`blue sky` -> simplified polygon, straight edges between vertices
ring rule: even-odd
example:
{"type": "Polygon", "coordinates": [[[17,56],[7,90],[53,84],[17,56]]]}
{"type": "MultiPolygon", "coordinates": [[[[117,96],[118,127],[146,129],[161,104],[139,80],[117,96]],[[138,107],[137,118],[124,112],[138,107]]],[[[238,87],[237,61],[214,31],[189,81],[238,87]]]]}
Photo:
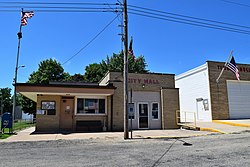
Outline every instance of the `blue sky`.
{"type": "MultiPolygon", "coordinates": [[[[152,72],[179,74],[200,65],[204,64],[207,60],[218,61],[225,61],[231,50],[234,50],[234,55],[237,63],[250,64],[250,35],[236,33],[206,28],[188,25],[145,17],[129,14],[129,36],[133,36],[134,41],[133,46],[135,56],[143,55],[148,65],[148,69],[152,72]]],[[[20,52],[19,65],[25,65],[25,68],[19,68],[18,73],[18,82],[26,82],[29,76],[32,72],[37,70],[39,62],[49,58],[53,58],[62,63],[66,61],[83,47],[113,19],[116,15],[113,13],[57,13],[51,12],[45,13],[34,10],[35,16],[28,20],[28,25],[22,28],[23,36],[21,43],[21,48],[20,52]]],[[[226,2],[222,0],[140,0],[135,1],[128,0],[128,4],[168,12],[224,22],[242,25],[250,27],[250,2],[247,0],[229,0],[238,3],[245,4],[245,6],[226,2]]],[[[79,54],[62,66],[65,70],[71,74],[79,73],[83,74],[85,67],[91,63],[98,63],[108,55],[120,52],[122,48],[121,38],[118,34],[122,31],[117,25],[121,24],[121,20],[117,19],[95,40],[79,54]]],[[[0,88],[7,87],[13,88],[12,85],[16,61],[17,45],[17,33],[19,29],[20,21],[20,12],[0,12],[1,21],[0,36],[0,52],[1,56],[0,67],[1,75],[0,88]]],[[[97,0],[93,1],[81,0],[70,1],[68,0],[42,0],[33,2],[91,2],[116,3],[116,0],[97,0]]]]}

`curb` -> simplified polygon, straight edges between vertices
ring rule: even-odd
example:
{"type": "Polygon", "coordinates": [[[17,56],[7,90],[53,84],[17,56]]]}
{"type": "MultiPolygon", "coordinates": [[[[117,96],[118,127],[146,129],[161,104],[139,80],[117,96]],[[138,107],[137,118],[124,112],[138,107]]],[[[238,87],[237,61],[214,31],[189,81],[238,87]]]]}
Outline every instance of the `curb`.
{"type": "Polygon", "coordinates": [[[209,128],[201,128],[200,126],[199,130],[202,131],[207,131],[219,133],[224,134],[229,134],[225,132],[217,129],[209,128]]]}
{"type": "Polygon", "coordinates": [[[228,133],[217,129],[211,128],[196,127],[184,126],[182,127],[185,129],[197,131],[206,131],[218,133],[224,134],[228,134],[228,133]]]}
{"type": "Polygon", "coordinates": [[[212,134],[196,134],[194,135],[180,136],[143,136],[145,137],[142,136],[138,137],[138,136],[132,139],[176,139],[187,138],[194,137],[207,136],[212,134]]]}
{"type": "Polygon", "coordinates": [[[249,127],[250,129],[250,124],[246,124],[238,123],[228,122],[217,120],[213,120],[212,122],[223,124],[225,124],[233,126],[245,127],[249,127]]]}

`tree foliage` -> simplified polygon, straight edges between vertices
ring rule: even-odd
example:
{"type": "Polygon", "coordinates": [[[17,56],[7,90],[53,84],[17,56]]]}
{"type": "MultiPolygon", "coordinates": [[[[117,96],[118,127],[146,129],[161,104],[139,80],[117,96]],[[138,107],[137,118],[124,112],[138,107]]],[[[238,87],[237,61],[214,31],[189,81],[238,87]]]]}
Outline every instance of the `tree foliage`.
{"type": "Polygon", "coordinates": [[[23,95],[21,99],[20,99],[22,111],[24,111],[24,113],[33,114],[37,113],[36,112],[36,103],[33,101],[24,96],[23,95]]]}
{"type": "Polygon", "coordinates": [[[12,106],[11,95],[11,88],[5,87],[7,88],[1,88],[1,90],[2,96],[0,100],[2,100],[3,112],[3,113],[6,112],[10,112],[11,114],[12,110],[12,106]]]}
{"type": "Polygon", "coordinates": [[[39,65],[38,70],[33,72],[30,76],[28,82],[29,83],[40,83],[47,84],[51,81],[63,81],[70,80],[70,76],[69,73],[64,72],[64,70],[60,63],[55,60],[54,60],[50,58],[50,59],[45,60],[39,63],[39,65]]]}
{"type": "Polygon", "coordinates": [[[79,73],[77,74],[73,74],[75,75],[70,76],[69,81],[79,82],[83,82],[84,80],[84,75],[83,75],[79,73]]]}
{"type": "MultiPolygon", "coordinates": [[[[107,60],[102,60],[99,64],[95,63],[86,66],[85,70],[85,74],[84,76],[86,81],[91,82],[98,82],[108,71],[115,72],[122,72],[123,70],[124,61],[123,63],[124,57],[123,52],[118,53],[120,54],[116,54],[114,53],[111,57],[107,56],[106,59],[107,60]]],[[[128,58],[128,71],[131,73],[147,73],[148,71],[146,68],[147,64],[146,64],[144,56],[140,56],[137,58],[133,56],[129,55],[128,58]]]]}
{"type": "Polygon", "coordinates": [[[86,81],[91,82],[97,82],[104,76],[105,72],[106,70],[107,72],[106,68],[102,67],[102,64],[93,63],[93,64],[88,65],[85,69],[86,72],[85,73],[84,77],[86,81]]]}
{"type": "MultiPolygon", "coordinates": [[[[64,72],[64,70],[60,63],[55,60],[51,59],[46,59],[48,60],[41,61],[39,64],[38,70],[33,72],[30,76],[28,82],[28,83],[41,84],[47,84],[51,81],[67,81],[71,79],[71,77],[69,74],[69,73],[64,72]]],[[[21,102],[22,106],[22,110],[26,113],[33,114],[35,114],[36,110],[36,103],[29,99],[23,96],[22,97],[21,102]]]]}

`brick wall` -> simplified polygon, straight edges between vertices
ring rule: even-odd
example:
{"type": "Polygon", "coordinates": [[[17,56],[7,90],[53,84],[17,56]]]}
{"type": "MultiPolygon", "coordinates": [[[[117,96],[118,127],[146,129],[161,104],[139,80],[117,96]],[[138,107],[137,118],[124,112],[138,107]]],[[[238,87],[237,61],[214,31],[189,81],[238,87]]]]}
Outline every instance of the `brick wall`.
{"type": "MultiPolygon", "coordinates": [[[[174,75],[170,74],[135,74],[129,73],[128,77],[129,81],[128,88],[129,86],[129,92],[132,88],[133,91],[158,92],[160,93],[162,87],[170,88],[174,88],[175,86],[174,79],[174,75]]],[[[124,125],[124,116],[123,105],[124,101],[123,86],[123,73],[116,72],[112,72],[109,77],[110,77],[110,83],[114,83],[113,84],[116,88],[115,92],[113,96],[113,130],[116,131],[123,131],[124,125]]],[[[174,114],[177,107],[179,110],[179,100],[178,89],[171,89],[171,92],[170,90],[165,92],[166,96],[168,96],[168,98],[164,96],[164,100],[170,100],[170,103],[166,101],[166,108],[164,108],[165,115],[165,119],[166,119],[168,123],[165,128],[178,128],[174,124],[173,120],[175,120],[175,116],[174,114]]]]}
{"type": "Polygon", "coordinates": [[[161,90],[161,94],[162,112],[162,123],[163,129],[173,129],[180,128],[177,126],[176,117],[176,110],[179,110],[179,89],[175,88],[171,88],[173,89],[163,89],[161,90]]]}
{"type": "Polygon", "coordinates": [[[59,130],[60,107],[60,103],[61,97],[59,96],[48,96],[42,95],[44,96],[37,96],[37,110],[41,110],[41,102],[44,101],[55,101],[56,103],[56,115],[36,115],[36,130],[37,132],[44,131],[55,131],[59,130]]]}
{"type": "MultiPolygon", "coordinates": [[[[210,89],[211,102],[212,114],[212,119],[216,120],[217,119],[229,119],[228,94],[227,89],[226,80],[236,80],[235,74],[227,69],[225,69],[222,75],[219,80],[219,82],[217,85],[216,80],[220,73],[225,63],[221,62],[216,62],[208,61],[208,66],[210,89]]],[[[240,70],[240,76],[241,80],[244,80],[249,81],[250,79],[250,65],[244,64],[237,64],[240,70]]]]}

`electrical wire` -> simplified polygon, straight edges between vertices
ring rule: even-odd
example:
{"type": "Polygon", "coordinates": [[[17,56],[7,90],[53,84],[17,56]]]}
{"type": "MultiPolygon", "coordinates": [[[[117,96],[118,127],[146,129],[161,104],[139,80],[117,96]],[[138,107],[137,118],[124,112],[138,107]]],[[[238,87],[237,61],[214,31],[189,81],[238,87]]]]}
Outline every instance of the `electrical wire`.
{"type": "Polygon", "coordinates": [[[162,17],[170,18],[171,19],[183,21],[197,24],[211,26],[222,28],[236,31],[243,31],[249,33],[250,33],[250,31],[243,30],[235,28],[228,27],[214,24],[201,22],[202,21],[195,21],[187,19],[178,18],[176,17],[163,15],[161,14],[157,14],[150,12],[148,12],[140,10],[133,10],[135,11],[148,14],[157,16],[162,17]]]}
{"type": "Polygon", "coordinates": [[[245,7],[249,7],[250,9],[250,5],[245,4],[241,3],[233,2],[234,1],[223,0],[219,0],[223,2],[232,4],[245,7]]]}
{"type": "MultiPolygon", "coordinates": [[[[34,12],[39,13],[51,13],[49,12],[58,13],[88,13],[92,12],[94,13],[105,12],[109,12],[113,13],[115,11],[111,10],[33,10],[34,12]]],[[[0,10],[0,12],[20,12],[20,10],[0,10]]],[[[119,12],[118,10],[117,12],[119,12]]]]}
{"type": "Polygon", "coordinates": [[[168,21],[179,23],[190,25],[202,27],[214,29],[226,31],[231,32],[239,33],[243,34],[250,35],[250,33],[248,31],[240,30],[233,30],[229,28],[230,29],[226,28],[222,28],[217,26],[211,26],[204,24],[200,24],[189,22],[182,21],[178,20],[170,19],[157,16],[154,16],[140,13],[132,12],[128,12],[128,13],[140,16],[142,16],[150,18],[158,19],[168,21]]]}
{"type": "Polygon", "coordinates": [[[120,5],[117,3],[111,3],[113,4],[105,3],[97,3],[83,2],[85,3],[79,2],[22,2],[18,1],[12,2],[8,2],[4,1],[6,2],[0,2],[0,4],[21,4],[25,5],[36,4],[42,5],[40,4],[45,5],[120,5]]]}
{"type": "Polygon", "coordinates": [[[109,6],[101,7],[80,7],[56,6],[21,6],[0,6],[0,12],[16,12],[14,11],[20,12],[19,8],[20,9],[21,8],[31,9],[36,12],[63,12],[67,13],[68,12],[121,12],[122,10],[122,8],[115,7],[115,8],[108,5],[109,6]],[[13,10],[13,8],[17,8],[18,10],[13,10]]]}
{"type": "Polygon", "coordinates": [[[27,7],[19,6],[0,6],[0,8],[19,8],[17,9],[24,8],[30,8],[37,9],[35,8],[42,9],[75,9],[79,10],[92,9],[103,9],[101,10],[110,9],[118,9],[116,8],[111,8],[110,6],[108,7],[102,8],[104,7],[100,8],[102,7],[70,7],[54,6],[50,7],[52,6],[25,6],[27,7]]]}
{"type": "MultiPolygon", "coordinates": [[[[226,25],[239,27],[246,28],[250,29],[250,27],[249,26],[245,26],[237,24],[228,23],[219,21],[211,20],[212,19],[207,19],[196,17],[184,15],[173,13],[162,11],[148,8],[131,5],[127,5],[130,7],[132,7],[131,9],[135,8],[140,9],[141,9],[152,12],[160,13],[169,15],[181,17],[186,18],[198,20],[203,21],[211,22],[213,23],[224,24],[226,25]]],[[[129,7],[128,10],[130,9],[129,7]]]]}
{"type": "MultiPolygon", "coordinates": [[[[239,29],[238,27],[244,28],[246,29],[250,29],[250,27],[249,26],[245,26],[217,21],[206,19],[195,17],[182,15],[163,11],[141,7],[133,5],[127,5],[129,6],[128,10],[130,10],[140,12],[136,14],[143,13],[145,17],[145,13],[148,14],[156,16],[164,17],[172,19],[179,21],[189,22],[197,24],[202,24],[206,26],[207,27],[216,27],[222,29],[234,30],[233,31],[233,32],[237,31],[245,33],[249,33],[249,31],[239,29]],[[229,26],[233,26],[234,27],[229,27],[223,26],[225,25],[229,26]],[[216,25],[213,23],[221,24],[223,24],[221,25],[216,25]],[[142,10],[137,10],[140,9],[142,10]],[[206,22],[201,22],[204,21],[206,22]]],[[[26,8],[46,8],[47,10],[34,10],[37,12],[110,12],[114,11],[115,12],[121,12],[123,8],[112,8],[111,5],[117,5],[121,6],[121,4],[118,0],[119,3],[112,4],[102,3],[59,3],[31,2],[0,2],[0,3],[9,4],[39,4],[61,4],[68,4],[66,5],[71,4],[77,5],[81,4],[88,5],[105,5],[109,7],[110,8],[101,8],[77,7],[57,6],[26,6],[26,8]],[[57,9],[59,8],[61,10],[48,10],[50,9],[57,9]],[[73,10],[67,10],[69,9],[75,9],[73,10]]],[[[21,8],[21,6],[0,6],[0,8],[21,8]]],[[[4,11],[8,11],[13,12],[12,10],[1,10],[4,11]]]]}
{"type": "Polygon", "coordinates": [[[68,59],[63,63],[61,64],[64,65],[65,64],[75,57],[86,48],[88,47],[86,46],[88,46],[99,36],[113,23],[113,22],[120,16],[118,15],[108,23],[100,32],[96,35],[84,46],[77,52],[68,59]]]}
{"type": "Polygon", "coordinates": [[[174,22],[181,23],[189,25],[197,26],[201,27],[210,28],[214,29],[227,31],[232,32],[240,33],[243,34],[250,35],[249,33],[240,31],[229,30],[227,29],[215,27],[211,26],[201,25],[193,23],[191,23],[180,21],[174,20],[163,18],[158,17],[154,16],[147,15],[133,12],[129,12],[129,13],[141,16],[145,16],[146,17],[158,19],[163,20],[170,21],[174,22]]]}

